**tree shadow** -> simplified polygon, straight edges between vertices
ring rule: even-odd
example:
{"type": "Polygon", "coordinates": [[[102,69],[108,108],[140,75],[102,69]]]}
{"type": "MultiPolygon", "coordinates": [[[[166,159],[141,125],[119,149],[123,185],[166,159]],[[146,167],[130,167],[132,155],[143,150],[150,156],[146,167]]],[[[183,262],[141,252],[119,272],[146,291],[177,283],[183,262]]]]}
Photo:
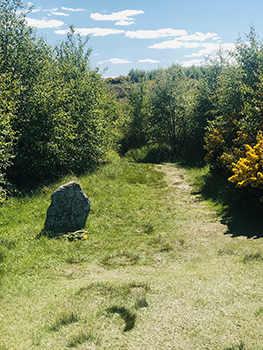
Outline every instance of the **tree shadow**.
{"type": "Polygon", "coordinates": [[[241,210],[238,212],[232,212],[230,211],[223,215],[221,222],[227,226],[227,231],[224,233],[230,235],[234,238],[235,237],[243,236],[249,239],[253,238],[254,239],[258,239],[263,237],[263,217],[260,218],[256,215],[252,213],[249,213],[245,210],[241,210]]]}
{"type": "MultiPolygon", "coordinates": [[[[7,173],[7,188],[8,192],[14,197],[24,198],[27,197],[33,197],[38,195],[43,192],[43,188],[52,186],[57,183],[65,181],[63,179],[71,178],[75,180],[80,177],[92,174],[99,169],[99,165],[97,164],[89,167],[89,169],[83,169],[83,171],[76,172],[70,171],[66,171],[55,174],[48,174],[44,177],[38,178],[28,176],[27,179],[17,177],[15,178],[11,176],[7,173]]],[[[107,165],[106,164],[100,164],[101,167],[107,165]]]]}
{"type": "Polygon", "coordinates": [[[136,314],[131,312],[127,309],[123,307],[114,306],[112,307],[107,309],[107,312],[114,314],[119,314],[124,321],[125,323],[124,333],[125,332],[129,331],[134,328],[135,324],[136,316],[136,314]]]}
{"type": "Polygon", "coordinates": [[[204,177],[203,184],[201,190],[197,193],[205,199],[212,199],[216,204],[220,204],[222,210],[220,214],[222,218],[221,223],[227,226],[227,230],[225,234],[231,235],[233,237],[243,236],[249,239],[257,239],[263,237],[263,201],[261,200],[263,193],[260,189],[240,188],[236,188],[234,184],[228,182],[226,174],[211,173],[204,177]]]}

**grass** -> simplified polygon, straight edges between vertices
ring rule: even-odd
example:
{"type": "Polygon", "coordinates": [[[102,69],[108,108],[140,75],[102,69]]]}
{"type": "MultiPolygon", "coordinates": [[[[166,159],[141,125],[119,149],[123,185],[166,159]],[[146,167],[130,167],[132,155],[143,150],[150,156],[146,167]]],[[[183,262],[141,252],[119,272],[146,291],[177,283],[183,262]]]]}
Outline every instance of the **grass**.
{"type": "MultiPolygon", "coordinates": [[[[170,164],[138,164],[122,160],[102,167],[90,175],[78,178],[68,177],[50,187],[45,187],[38,194],[21,198],[12,198],[0,208],[0,326],[0,349],[147,349],[214,349],[223,350],[230,349],[263,350],[263,275],[263,247],[261,235],[256,231],[257,239],[247,239],[254,233],[244,227],[240,231],[230,218],[226,221],[226,205],[218,203],[203,185],[208,169],[188,169],[170,164]],[[65,238],[52,239],[38,235],[43,227],[52,192],[60,185],[71,180],[78,180],[91,201],[91,211],[85,228],[88,232],[88,239],[70,241],[65,238]]],[[[245,212],[240,210],[240,220],[244,220],[245,212]]],[[[236,213],[232,220],[239,220],[236,213]]]]}

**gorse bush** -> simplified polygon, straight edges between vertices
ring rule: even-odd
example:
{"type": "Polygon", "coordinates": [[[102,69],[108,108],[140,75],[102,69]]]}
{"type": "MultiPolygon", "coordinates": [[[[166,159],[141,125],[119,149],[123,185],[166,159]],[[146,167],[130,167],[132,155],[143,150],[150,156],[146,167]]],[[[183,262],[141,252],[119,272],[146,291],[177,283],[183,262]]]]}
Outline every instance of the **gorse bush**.
{"type": "Polygon", "coordinates": [[[257,137],[258,143],[253,147],[246,145],[246,157],[241,157],[237,163],[233,163],[233,167],[232,171],[235,173],[228,180],[237,184],[238,187],[243,187],[250,186],[256,188],[263,188],[263,137],[261,132],[257,137]]]}
{"type": "Polygon", "coordinates": [[[206,150],[205,161],[209,164],[215,169],[221,171],[230,171],[232,167],[232,163],[237,161],[241,157],[245,155],[245,144],[251,140],[251,136],[246,133],[240,129],[242,122],[241,116],[240,116],[233,112],[230,116],[222,116],[218,117],[213,120],[208,122],[208,125],[206,129],[206,134],[204,138],[205,143],[204,148],[206,150]]]}

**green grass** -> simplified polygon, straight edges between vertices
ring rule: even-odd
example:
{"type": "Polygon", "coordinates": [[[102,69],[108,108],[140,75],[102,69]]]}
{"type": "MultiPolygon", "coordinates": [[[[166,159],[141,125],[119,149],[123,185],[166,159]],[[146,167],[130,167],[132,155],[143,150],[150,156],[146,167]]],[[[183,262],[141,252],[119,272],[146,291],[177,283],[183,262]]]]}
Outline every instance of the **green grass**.
{"type": "MultiPolygon", "coordinates": [[[[247,239],[253,236],[253,228],[247,231],[249,215],[246,219],[247,226],[240,228],[236,223],[238,216],[225,220],[227,206],[216,201],[204,191],[203,182],[209,169],[186,169],[171,164],[157,165],[132,163],[122,160],[105,166],[91,174],[77,179],[91,200],[91,211],[87,221],[88,239],[69,241],[65,238],[50,238],[38,235],[43,227],[52,192],[61,184],[77,178],[69,177],[49,187],[45,187],[35,195],[19,198],[12,198],[0,208],[0,349],[139,349],[181,349],[256,350],[263,349],[263,274],[263,247],[261,235],[256,231],[257,239],[247,239]]],[[[240,210],[239,219],[244,222],[245,212],[240,210]]]]}

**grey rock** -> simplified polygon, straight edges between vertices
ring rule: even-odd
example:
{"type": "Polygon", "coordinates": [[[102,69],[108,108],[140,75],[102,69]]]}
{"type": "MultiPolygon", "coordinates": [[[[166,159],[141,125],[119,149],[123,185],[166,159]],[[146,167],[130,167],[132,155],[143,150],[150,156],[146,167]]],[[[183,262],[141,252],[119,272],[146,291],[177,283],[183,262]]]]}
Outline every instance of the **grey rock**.
{"type": "Polygon", "coordinates": [[[47,212],[44,230],[50,232],[70,232],[82,229],[85,225],[88,215],[90,211],[90,201],[89,199],[82,189],[79,183],[75,181],[73,181],[59,187],[51,196],[51,204],[48,209],[47,212]]]}

